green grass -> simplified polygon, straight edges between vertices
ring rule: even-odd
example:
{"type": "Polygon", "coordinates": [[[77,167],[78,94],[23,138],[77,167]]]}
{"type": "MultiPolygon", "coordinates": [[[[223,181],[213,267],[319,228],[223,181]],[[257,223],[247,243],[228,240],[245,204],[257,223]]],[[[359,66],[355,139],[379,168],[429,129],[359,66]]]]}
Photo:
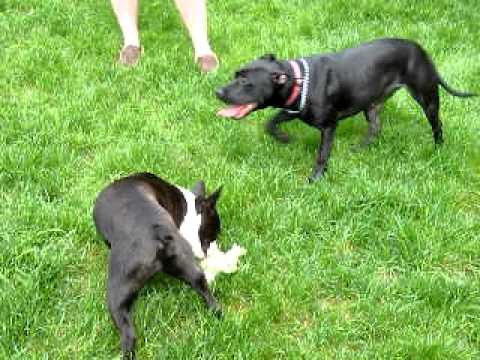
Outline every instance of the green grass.
{"type": "Polygon", "coordinates": [[[351,153],[350,147],[361,140],[367,125],[360,115],[345,121],[339,126],[327,178],[311,186],[305,182],[312,165],[319,134],[301,123],[285,125],[295,142],[283,147],[264,134],[263,123],[274,111],[257,112],[241,123],[216,118],[217,103],[212,90],[227,80],[239,65],[268,51],[283,57],[294,57],[344,48],[376,37],[397,36],[415,39],[429,51],[445,79],[455,88],[480,92],[480,18],[477,1],[358,1],[333,0],[317,1],[209,1],[210,39],[223,64],[215,76],[200,76],[193,64],[189,41],[171,1],[143,2],[141,10],[142,41],[146,50],[139,66],[126,71],[113,63],[121,38],[107,1],[0,0],[0,191],[1,207],[0,238],[0,359],[108,359],[119,355],[119,339],[105,306],[105,274],[108,251],[94,229],[90,213],[96,193],[111,180],[136,171],[152,171],[177,184],[187,186],[202,177],[210,190],[223,183],[225,192],[218,204],[224,229],[220,241],[224,249],[237,242],[249,250],[238,273],[218,278],[213,291],[227,313],[223,322],[214,319],[189,287],[159,274],[141,292],[134,309],[139,359],[478,359],[480,355],[480,101],[441,96],[445,145],[435,151],[429,126],[417,105],[402,91],[389,101],[382,115],[383,132],[380,140],[365,152],[351,153]]]}

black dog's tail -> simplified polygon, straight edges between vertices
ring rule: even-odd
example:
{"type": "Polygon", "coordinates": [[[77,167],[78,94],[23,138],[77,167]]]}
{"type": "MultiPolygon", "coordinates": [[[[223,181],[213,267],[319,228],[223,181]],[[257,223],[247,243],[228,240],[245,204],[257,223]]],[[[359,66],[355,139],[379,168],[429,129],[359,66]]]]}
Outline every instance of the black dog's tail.
{"type": "Polygon", "coordinates": [[[438,75],[438,83],[450,94],[454,96],[461,97],[471,97],[478,96],[478,94],[468,92],[464,92],[458,91],[452,88],[438,75]]]}

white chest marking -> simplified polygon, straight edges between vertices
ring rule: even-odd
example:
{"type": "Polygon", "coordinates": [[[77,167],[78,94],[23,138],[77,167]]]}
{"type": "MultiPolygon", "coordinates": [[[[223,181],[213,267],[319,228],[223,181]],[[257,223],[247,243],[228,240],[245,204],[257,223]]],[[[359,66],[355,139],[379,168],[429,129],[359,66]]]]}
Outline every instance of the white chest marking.
{"type": "Polygon", "coordinates": [[[202,250],[199,235],[199,231],[201,223],[201,214],[197,213],[195,205],[195,195],[190,191],[181,187],[177,187],[182,193],[184,197],[187,204],[187,210],[183,221],[180,226],[179,231],[183,237],[187,240],[191,247],[195,257],[202,260],[205,256],[202,250]]]}

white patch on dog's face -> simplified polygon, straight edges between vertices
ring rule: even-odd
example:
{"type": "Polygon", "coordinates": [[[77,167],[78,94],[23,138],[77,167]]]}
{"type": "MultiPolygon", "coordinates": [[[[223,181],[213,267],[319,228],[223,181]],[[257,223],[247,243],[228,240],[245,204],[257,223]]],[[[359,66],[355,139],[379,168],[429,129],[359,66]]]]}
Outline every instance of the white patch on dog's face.
{"type": "Polygon", "coordinates": [[[186,201],[187,205],[187,211],[183,220],[180,226],[179,231],[183,237],[187,240],[191,247],[195,257],[199,259],[202,259],[206,256],[202,250],[199,235],[199,231],[201,224],[201,214],[196,212],[195,199],[195,195],[190,191],[181,187],[178,187],[182,193],[186,201]]]}

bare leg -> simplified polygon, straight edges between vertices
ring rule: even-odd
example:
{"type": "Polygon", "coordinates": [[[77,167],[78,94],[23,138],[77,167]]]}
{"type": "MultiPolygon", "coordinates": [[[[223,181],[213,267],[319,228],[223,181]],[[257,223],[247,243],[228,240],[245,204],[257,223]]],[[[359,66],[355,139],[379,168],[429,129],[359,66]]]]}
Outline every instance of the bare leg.
{"type": "Polygon", "coordinates": [[[208,40],[207,25],[207,17],[206,0],[175,0],[175,4],[178,9],[182,19],[191,39],[194,50],[194,56],[200,67],[203,72],[207,72],[215,69],[218,65],[218,60],[211,48],[208,40]]]}
{"type": "Polygon", "coordinates": [[[138,16],[138,0],[111,0],[112,7],[122,32],[123,40],[123,46],[119,58],[119,62],[124,65],[135,65],[140,55],[140,42],[137,22],[138,16]]]}
{"type": "Polygon", "coordinates": [[[129,45],[140,46],[139,36],[137,23],[138,13],[138,0],[111,0],[112,6],[118,22],[122,32],[124,43],[124,47],[129,45]]]}

